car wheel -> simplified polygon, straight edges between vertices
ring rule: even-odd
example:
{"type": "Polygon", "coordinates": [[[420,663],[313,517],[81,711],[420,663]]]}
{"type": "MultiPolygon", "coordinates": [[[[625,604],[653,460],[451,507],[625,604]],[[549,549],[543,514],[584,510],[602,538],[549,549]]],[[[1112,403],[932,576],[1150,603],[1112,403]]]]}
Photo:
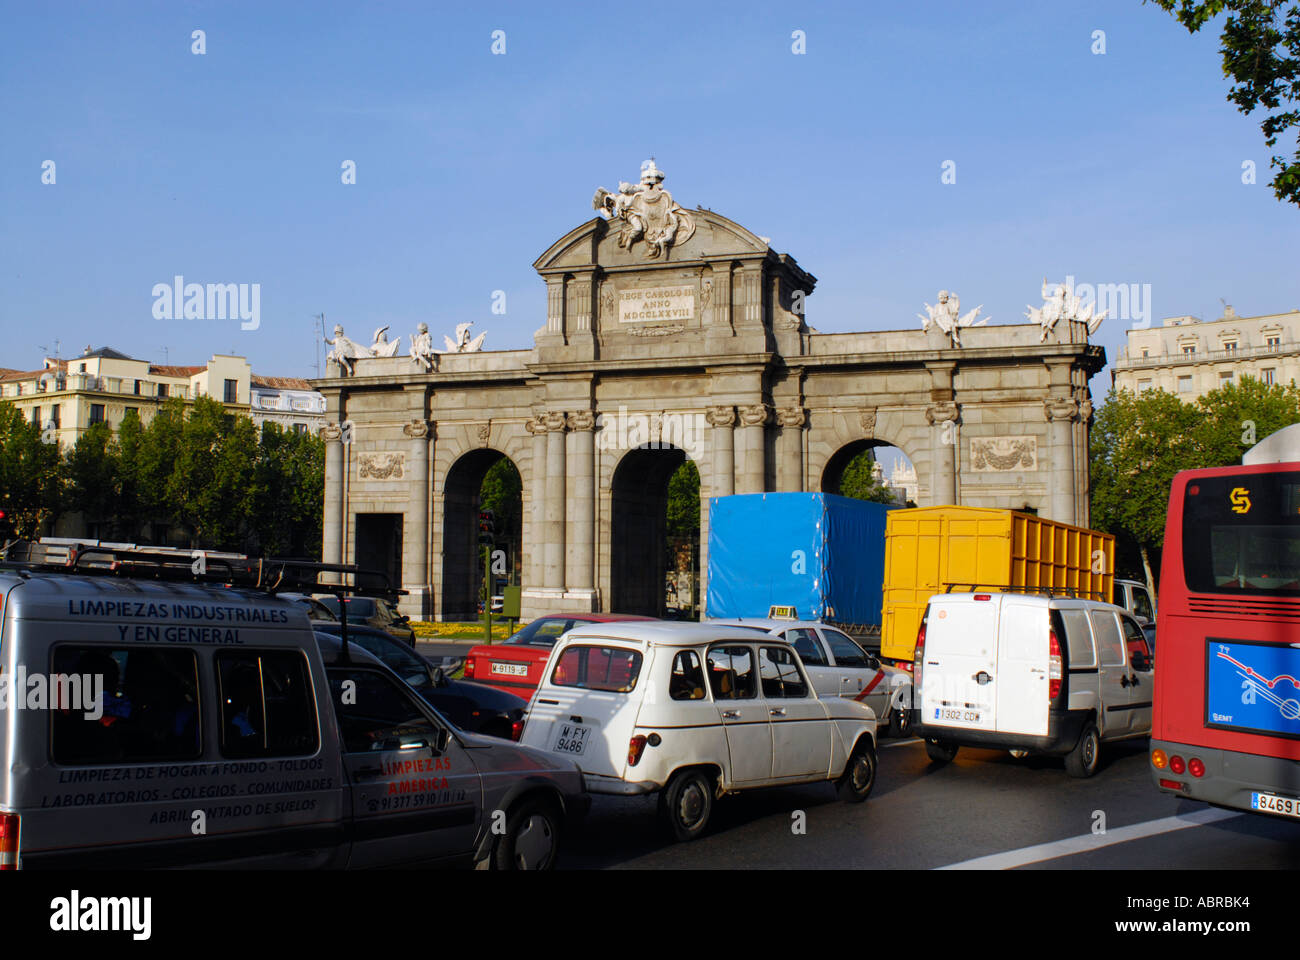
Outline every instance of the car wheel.
{"type": "Polygon", "coordinates": [[[869,738],[863,738],[855,747],[846,765],[845,771],[835,783],[837,794],[841,800],[855,803],[864,801],[869,795],[874,784],[876,772],[876,757],[869,738]]]}
{"type": "Polygon", "coordinates": [[[910,711],[905,709],[897,708],[891,711],[891,725],[890,729],[893,736],[900,739],[908,736],[911,732],[910,711]]]}
{"type": "Polygon", "coordinates": [[[660,796],[660,814],[673,838],[679,842],[691,841],[702,835],[706,828],[711,815],[714,796],[714,780],[701,770],[685,770],[674,775],[660,796]]]}
{"type": "Polygon", "coordinates": [[[958,749],[957,745],[935,739],[926,739],[926,751],[931,761],[941,764],[945,764],[952,761],[956,756],[958,749]]]}
{"type": "Polygon", "coordinates": [[[553,805],[538,799],[526,799],[512,810],[507,818],[506,831],[496,842],[493,853],[493,867],[498,870],[545,870],[554,868],[559,852],[560,829],[559,820],[553,805]]]}
{"type": "Polygon", "coordinates": [[[1099,766],[1100,736],[1096,723],[1089,722],[1084,728],[1075,747],[1065,758],[1065,765],[1068,775],[1077,778],[1088,778],[1095,774],[1099,766]]]}

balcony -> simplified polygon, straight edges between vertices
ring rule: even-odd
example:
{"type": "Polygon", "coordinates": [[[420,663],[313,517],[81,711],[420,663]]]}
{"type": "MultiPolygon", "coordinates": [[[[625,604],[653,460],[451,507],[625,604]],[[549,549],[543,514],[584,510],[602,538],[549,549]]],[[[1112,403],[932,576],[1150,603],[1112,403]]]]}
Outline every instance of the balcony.
{"type": "Polygon", "coordinates": [[[1280,344],[1225,350],[1199,352],[1192,354],[1166,354],[1157,356],[1133,358],[1123,355],[1116,361],[1114,367],[1116,371],[1147,369],[1160,367],[1183,366],[1205,363],[1253,359],[1300,354],[1300,342],[1294,341],[1280,344]]]}

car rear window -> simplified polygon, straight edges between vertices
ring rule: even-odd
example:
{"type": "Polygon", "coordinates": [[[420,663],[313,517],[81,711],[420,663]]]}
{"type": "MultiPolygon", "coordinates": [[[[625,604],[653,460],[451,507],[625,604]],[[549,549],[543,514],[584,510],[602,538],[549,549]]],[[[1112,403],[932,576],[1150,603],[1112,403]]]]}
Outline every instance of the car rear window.
{"type": "Polygon", "coordinates": [[[1061,609],[1060,613],[1065,629],[1070,668],[1095,668],[1097,664],[1085,610],[1079,609],[1061,609]]]}
{"type": "Polygon", "coordinates": [[[624,648],[579,644],[568,647],[561,655],[553,670],[551,680],[553,685],[611,692],[628,693],[636,686],[642,662],[641,652],[624,648]]]}
{"type": "Polygon", "coordinates": [[[510,637],[504,642],[509,645],[531,645],[553,647],[558,638],[576,625],[578,621],[572,618],[540,618],[533,621],[510,637]]]}
{"type": "Polygon", "coordinates": [[[191,650],[162,650],[154,647],[100,647],[59,645],[52,657],[52,674],[77,678],[80,697],[70,688],[62,704],[52,704],[51,752],[54,762],[67,765],[194,760],[201,754],[197,659],[191,650]],[[89,697],[98,694],[99,703],[91,706],[89,697]]]}

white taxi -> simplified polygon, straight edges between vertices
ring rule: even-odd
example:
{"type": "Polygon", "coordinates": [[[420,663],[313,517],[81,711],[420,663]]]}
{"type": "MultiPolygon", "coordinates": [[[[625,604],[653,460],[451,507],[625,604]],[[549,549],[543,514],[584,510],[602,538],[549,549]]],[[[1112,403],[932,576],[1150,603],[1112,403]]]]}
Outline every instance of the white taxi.
{"type": "Polygon", "coordinates": [[[554,646],[530,705],[521,743],[570,757],[580,766],[588,792],[639,796],[660,791],[660,813],[675,840],[690,840],[705,832],[716,796],[754,788],[823,781],[833,781],[841,798],[854,803],[867,799],[876,774],[876,719],[869,706],[844,697],[819,698],[794,649],[781,639],[752,629],[677,622],[586,623],[565,634],[554,646]]]}
{"type": "MultiPolygon", "coordinates": [[[[913,679],[909,672],[886,664],[845,633],[820,621],[799,619],[783,616],[770,616],[766,618],[713,619],[706,622],[751,627],[784,639],[796,649],[819,697],[846,697],[867,704],[881,721],[889,723],[891,735],[905,737],[910,732],[913,701],[913,679]]],[[[774,613],[792,608],[772,608],[774,613]]]]}

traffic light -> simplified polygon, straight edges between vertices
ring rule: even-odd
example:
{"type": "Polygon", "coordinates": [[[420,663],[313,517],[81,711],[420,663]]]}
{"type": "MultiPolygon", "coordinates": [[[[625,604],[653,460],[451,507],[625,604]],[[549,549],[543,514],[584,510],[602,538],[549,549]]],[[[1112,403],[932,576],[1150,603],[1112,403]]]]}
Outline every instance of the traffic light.
{"type": "Polygon", "coordinates": [[[478,540],[480,544],[493,544],[495,541],[495,520],[493,511],[489,510],[479,511],[478,540]]]}

